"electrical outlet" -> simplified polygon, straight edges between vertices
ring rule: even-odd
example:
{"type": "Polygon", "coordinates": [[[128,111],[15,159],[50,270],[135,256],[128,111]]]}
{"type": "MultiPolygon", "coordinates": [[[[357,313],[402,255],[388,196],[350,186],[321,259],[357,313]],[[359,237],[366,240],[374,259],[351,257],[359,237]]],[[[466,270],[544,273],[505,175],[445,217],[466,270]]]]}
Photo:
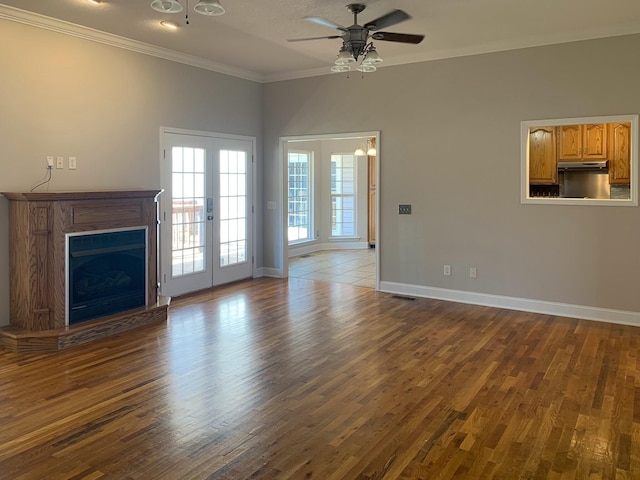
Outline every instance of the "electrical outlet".
{"type": "Polygon", "coordinates": [[[451,265],[444,265],[443,274],[446,276],[450,276],[451,274],[451,265]]]}
{"type": "Polygon", "coordinates": [[[73,169],[72,170],[77,168],[77,161],[76,157],[72,156],[70,156],[69,158],[68,156],[68,161],[69,169],[73,169]]]}
{"type": "Polygon", "coordinates": [[[404,204],[400,204],[402,205],[399,205],[399,214],[405,214],[409,215],[412,213],[411,209],[411,205],[404,204]]]}
{"type": "Polygon", "coordinates": [[[64,167],[64,157],[60,156],[56,157],[56,168],[59,169],[63,169],[64,167]]]}
{"type": "Polygon", "coordinates": [[[469,271],[469,274],[470,278],[474,279],[477,278],[477,269],[475,267],[471,267],[469,271]]]}
{"type": "Polygon", "coordinates": [[[48,168],[53,168],[54,164],[54,157],[52,156],[48,156],[46,157],[47,163],[48,168]]]}

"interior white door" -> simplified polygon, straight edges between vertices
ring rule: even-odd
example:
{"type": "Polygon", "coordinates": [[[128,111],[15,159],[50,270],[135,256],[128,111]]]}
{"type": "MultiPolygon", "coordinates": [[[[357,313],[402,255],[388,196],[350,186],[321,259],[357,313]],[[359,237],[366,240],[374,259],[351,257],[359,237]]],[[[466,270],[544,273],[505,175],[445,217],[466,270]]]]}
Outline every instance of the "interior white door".
{"type": "Polygon", "coordinates": [[[162,182],[164,191],[161,197],[161,233],[160,237],[161,291],[163,295],[175,296],[250,277],[253,273],[252,196],[252,164],[253,144],[249,140],[169,133],[164,133],[163,138],[164,157],[162,171],[162,182]]]}

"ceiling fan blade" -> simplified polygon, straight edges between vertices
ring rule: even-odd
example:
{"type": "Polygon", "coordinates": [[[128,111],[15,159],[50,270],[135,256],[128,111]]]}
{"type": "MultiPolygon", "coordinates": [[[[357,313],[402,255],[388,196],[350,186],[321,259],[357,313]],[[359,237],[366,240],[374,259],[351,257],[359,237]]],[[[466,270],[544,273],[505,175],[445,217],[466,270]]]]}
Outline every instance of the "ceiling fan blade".
{"type": "Polygon", "coordinates": [[[373,34],[372,33],[371,38],[375,40],[387,41],[404,43],[415,44],[419,44],[425,37],[424,35],[410,34],[399,33],[385,32],[377,32],[373,34]]]}
{"type": "Polygon", "coordinates": [[[310,17],[305,17],[305,20],[309,21],[316,24],[330,28],[337,29],[343,31],[348,31],[348,29],[340,25],[334,23],[322,18],[309,16],[310,17]]]}
{"type": "Polygon", "coordinates": [[[312,40],[327,39],[333,39],[342,38],[342,35],[331,35],[331,36],[311,37],[307,38],[287,39],[288,42],[295,42],[312,40]]]}
{"type": "Polygon", "coordinates": [[[396,24],[407,20],[411,18],[407,13],[401,10],[396,9],[383,16],[365,24],[364,27],[370,31],[374,31],[391,26],[396,24]]]}

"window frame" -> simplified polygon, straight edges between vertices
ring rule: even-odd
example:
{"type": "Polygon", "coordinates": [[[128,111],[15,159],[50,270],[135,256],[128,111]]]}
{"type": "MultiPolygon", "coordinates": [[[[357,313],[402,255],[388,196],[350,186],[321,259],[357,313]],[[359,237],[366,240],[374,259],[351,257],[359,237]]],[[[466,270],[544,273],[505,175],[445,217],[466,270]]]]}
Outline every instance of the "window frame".
{"type": "MultiPolygon", "coordinates": [[[[311,242],[315,240],[314,233],[314,206],[315,202],[314,181],[314,158],[313,151],[305,150],[291,149],[287,151],[287,242],[289,246],[311,242]],[[307,223],[307,238],[298,238],[290,241],[288,233],[291,226],[289,221],[291,213],[290,206],[292,197],[290,196],[291,186],[291,154],[300,155],[306,155],[307,159],[307,185],[308,185],[306,198],[308,207],[306,212],[308,220],[307,223]]],[[[300,210],[296,210],[295,215],[300,210]]]]}
{"type": "Polygon", "coordinates": [[[330,240],[338,240],[358,238],[358,184],[358,157],[351,153],[331,153],[329,160],[330,169],[329,178],[329,237],[330,240]],[[334,235],[333,220],[334,214],[333,201],[335,197],[346,198],[352,198],[353,202],[353,218],[351,223],[353,232],[351,235],[334,235]],[[346,194],[344,193],[334,194],[333,181],[333,169],[334,157],[340,157],[340,162],[345,157],[351,157],[353,162],[351,169],[353,174],[351,181],[353,189],[352,193],[346,194]]]}

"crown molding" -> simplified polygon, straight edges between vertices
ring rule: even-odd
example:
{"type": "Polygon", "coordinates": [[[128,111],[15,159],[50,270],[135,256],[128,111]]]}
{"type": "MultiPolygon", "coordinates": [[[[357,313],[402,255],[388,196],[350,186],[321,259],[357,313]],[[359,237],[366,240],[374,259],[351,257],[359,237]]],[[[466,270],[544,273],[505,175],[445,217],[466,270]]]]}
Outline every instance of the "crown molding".
{"type": "Polygon", "coordinates": [[[265,82],[264,76],[254,72],[229,66],[216,62],[138,41],[90,28],[5,5],[0,5],[0,19],[6,20],[82,39],[87,40],[122,49],[196,67],[227,75],[261,83],[265,82]]]}

